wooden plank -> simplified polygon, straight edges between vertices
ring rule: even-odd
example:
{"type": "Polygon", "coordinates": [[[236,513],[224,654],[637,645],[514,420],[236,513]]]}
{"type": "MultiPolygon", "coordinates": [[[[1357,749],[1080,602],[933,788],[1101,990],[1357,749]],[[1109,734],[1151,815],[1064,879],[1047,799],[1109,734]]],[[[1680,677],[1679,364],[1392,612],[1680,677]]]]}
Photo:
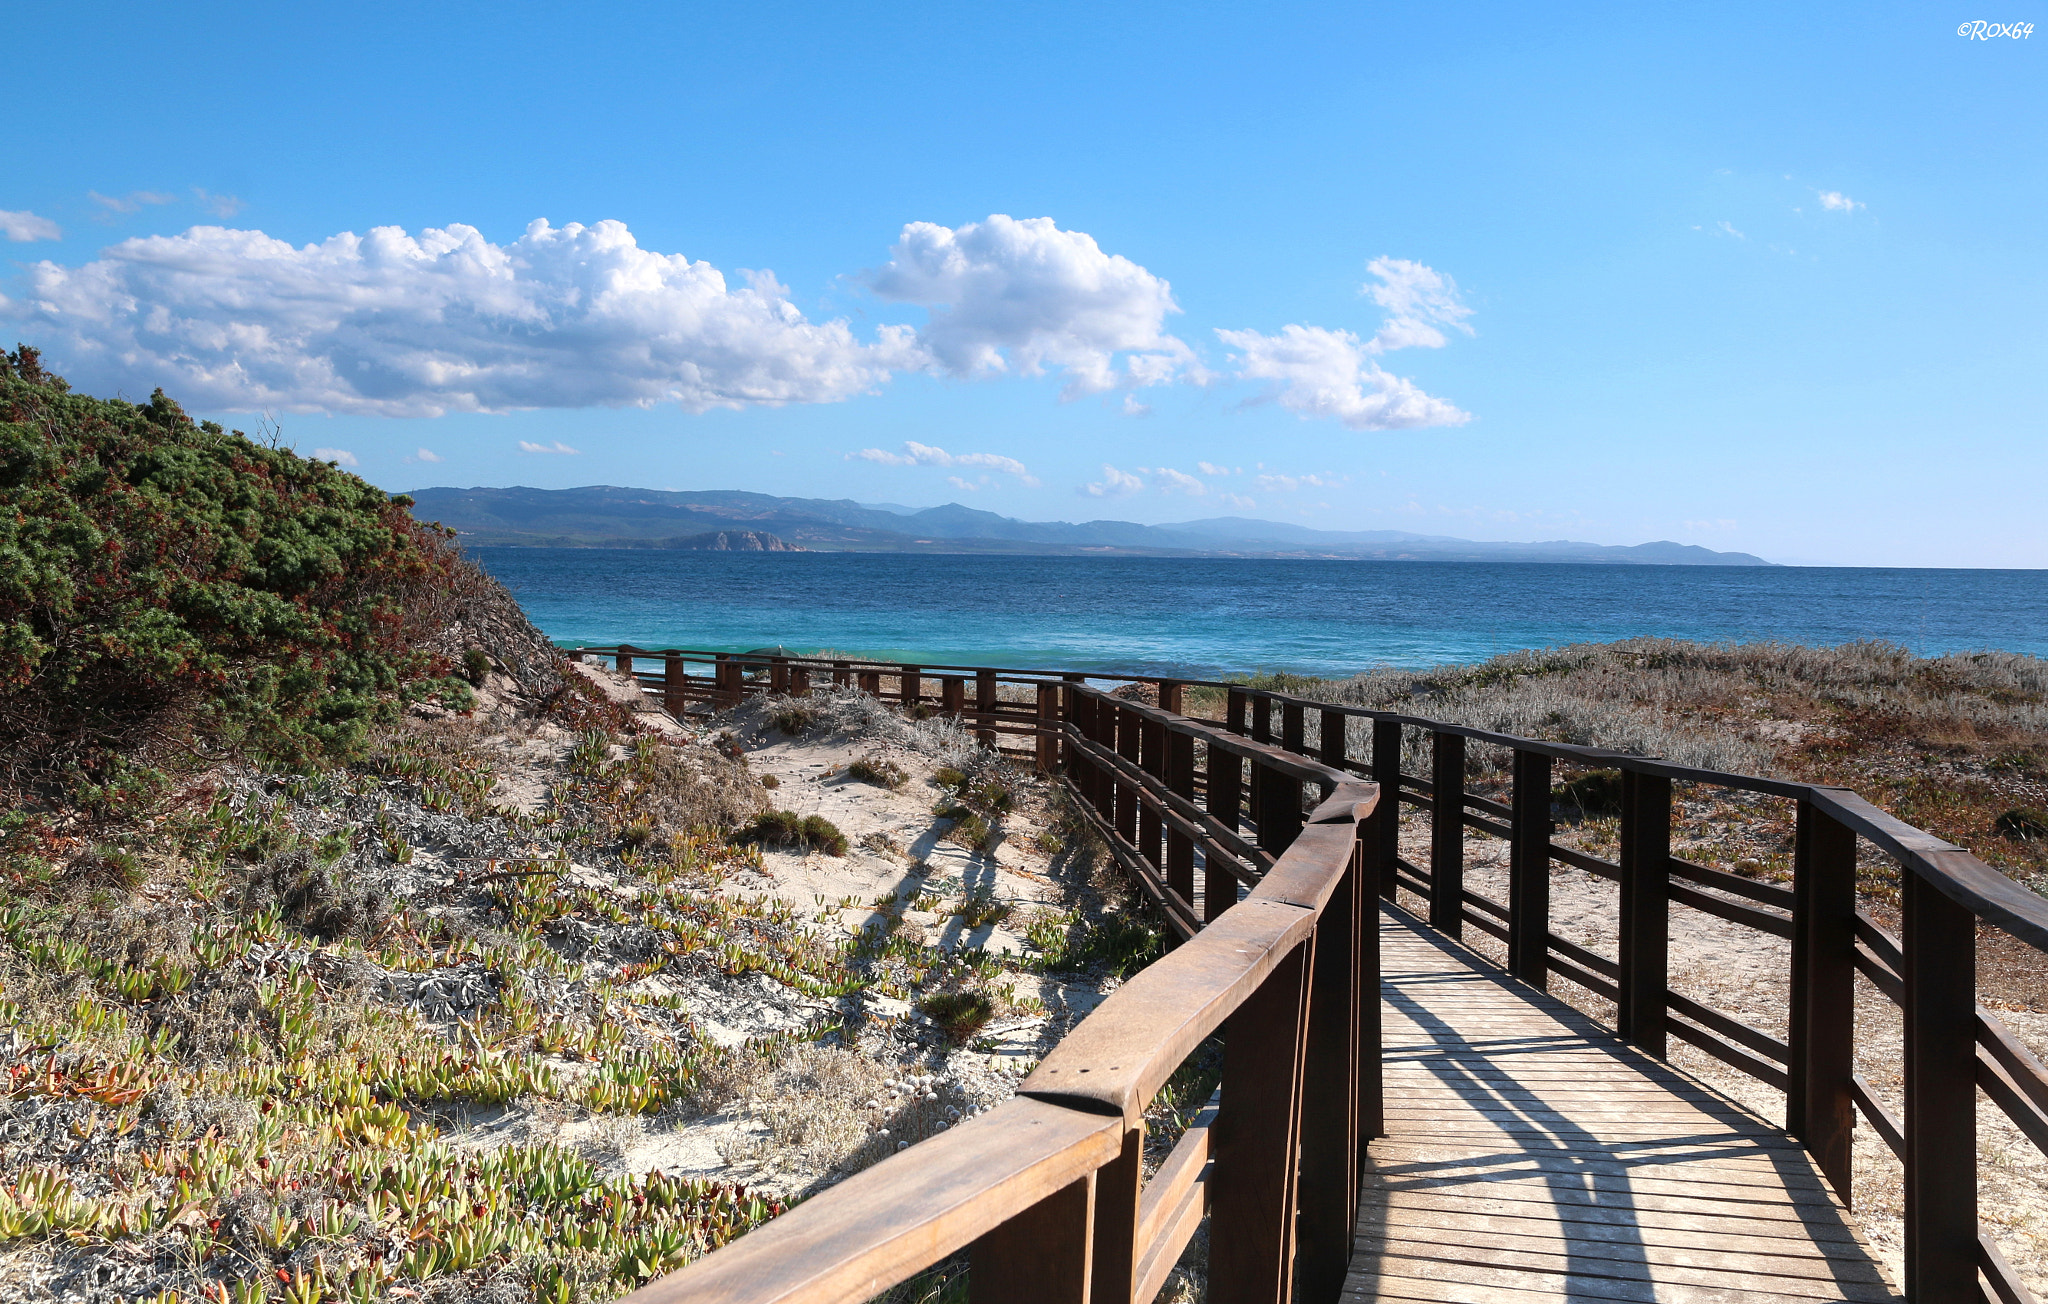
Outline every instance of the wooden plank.
{"type": "MultiPolygon", "coordinates": [[[[1694,1236],[1734,1236],[1847,1247],[1860,1256],[1864,1254],[1855,1231],[1838,1219],[1785,1217],[1730,1206],[1725,1212],[1702,1212],[1688,1206],[1678,1211],[1597,1203],[1559,1203],[1539,1189],[1502,1188],[1478,1192],[1447,1192],[1435,1189],[1374,1193],[1361,1204],[1377,1218],[1405,1217],[1410,1212],[1448,1213],[1471,1219],[1500,1218],[1547,1221],[1574,1227],[1574,1235],[1587,1227],[1666,1229],[1694,1236]]],[[[1370,1225],[1362,1213],[1361,1226],[1370,1225]]]]}
{"type": "Polygon", "coordinates": [[[1823,1262],[1817,1271],[1790,1272],[1791,1265],[1768,1264],[1737,1252],[1710,1256],[1719,1261],[1703,1265],[1675,1262],[1650,1262],[1646,1256],[1632,1256],[1610,1242],[1610,1254],[1601,1258],[1578,1253],[1576,1245],[1540,1249],[1494,1243],[1479,1245],[1425,1241],[1361,1239],[1360,1254],[1378,1256],[1381,1271],[1394,1270],[1406,1261],[1460,1263],[1478,1267],[1515,1268],[1564,1276],[1585,1275],[1603,1279],[1660,1285],[1723,1286],[1791,1297],[1849,1301],[1890,1301],[1896,1297],[1872,1266],[1869,1280],[1840,1280],[1823,1262]]]}
{"type": "MultiPolygon", "coordinates": [[[[1438,1209],[1421,1200],[1408,1200],[1397,1206],[1399,1227],[1418,1236],[1431,1228],[1466,1238],[1518,1235],[1553,1238],[1594,1245],[1610,1240],[1660,1249],[1698,1249],[1708,1238],[1742,1238],[1744,1253],[1803,1259],[1841,1258],[1869,1267],[1868,1255],[1846,1228],[1838,1239],[1810,1237],[1795,1224],[1789,1236],[1785,1226],[1738,1218],[1666,1217],[1661,1223],[1653,1217],[1603,1221],[1547,1216],[1554,1211],[1529,1206],[1534,1212],[1474,1213],[1463,1200],[1435,1201],[1448,1207],[1438,1209]]],[[[1370,1228],[1361,1222],[1361,1235],[1370,1228]]]]}
{"type": "Polygon", "coordinates": [[[1670,1265],[1624,1273],[1615,1260],[1579,1261],[1568,1255],[1536,1254],[1486,1247],[1468,1247],[1455,1257],[1427,1257],[1380,1249],[1374,1267],[1382,1276],[1466,1280],[1496,1272],[1539,1274],[1563,1285],[1568,1298],[1632,1301],[1662,1301],[1695,1298],[1747,1297],[1777,1300],[1812,1299],[1888,1304],[1897,1298],[1885,1285],[1670,1265]]]}
{"type": "Polygon", "coordinates": [[[1883,1286],[1883,1276],[1873,1263],[1853,1258],[1828,1259],[1791,1240],[1784,1243],[1797,1252],[1773,1254],[1750,1245],[1717,1248],[1700,1245],[1695,1237],[1676,1244],[1655,1244],[1630,1234],[1631,1229],[1609,1226],[1607,1236],[1597,1238],[1569,1234],[1559,1225],[1545,1231],[1533,1220],[1524,1224],[1526,1230],[1491,1230],[1483,1241],[1475,1241],[1466,1227],[1406,1220],[1377,1239],[1362,1230],[1359,1237],[1381,1251],[1417,1257],[1465,1258],[1458,1250],[1476,1245],[1521,1253],[1565,1256],[1602,1263],[1613,1262],[1615,1275],[1638,1275],[1655,1280],[1658,1267],[1721,1269],[1748,1274],[1764,1272],[1823,1281],[1848,1281],[1883,1286]]]}
{"type": "MultiPolygon", "coordinates": [[[[1891,1301],[1898,1299],[1826,1181],[1797,1142],[1774,1124],[1677,1069],[1645,1055],[1575,1009],[1509,979],[1393,908],[1382,921],[1386,1136],[1370,1145],[1346,1298],[1413,1301],[1417,1304],[1496,1304],[1553,1299],[1681,1304],[1761,1304],[1765,1301],[1891,1301]]],[[[1654,919],[1639,920],[1638,988],[1659,970],[1654,919]]],[[[1662,1028],[1661,1003],[1646,999],[1639,1021],[1662,1028]]]]}

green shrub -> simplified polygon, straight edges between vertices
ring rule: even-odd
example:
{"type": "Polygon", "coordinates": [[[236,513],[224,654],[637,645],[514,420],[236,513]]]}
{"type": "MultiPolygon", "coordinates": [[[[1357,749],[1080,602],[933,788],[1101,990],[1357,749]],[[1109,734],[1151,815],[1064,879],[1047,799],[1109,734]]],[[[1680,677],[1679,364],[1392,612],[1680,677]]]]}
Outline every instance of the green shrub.
{"type": "Polygon", "coordinates": [[[1555,787],[1552,793],[1553,801],[1559,805],[1577,810],[1584,816],[1613,816],[1621,813],[1623,776],[1620,771],[1608,769],[1588,772],[1555,787]]]}
{"type": "Polygon", "coordinates": [[[968,929],[1003,923],[1012,915],[1012,903],[996,899],[991,891],[985,888],[965,894],[953,912],[968,929]]]}
{"type": "Polygon", "coordinates": [[[932,774],[932,782],[943,788],[956,791],[965,788],[968,782],[968,776],[962,771],[953,767],[941,767],[932,774]]]}
{"type": "Polygon", "coordinates": [[[902,787],[908,782],[909,774],[894,763],[880,756],[864,756],[856,759],[848,764],[846,773],[852,778],[894,790],[902,787]]]}
{"type": "Polygon", "coordinates": [[[955,822],[944,836],[960,845],[977,850],[986,850],[995,838],[995,832],[987,821],[980,814],[962,807],[956,807],[950,812],[955,822]]]}
{"type": "Polygon", "coordinates": [[[964,1043],[989,1022],[995,1011],[995,1002],[987,993],[975,991],[947,991],[926,995],[919,1003],[919,1009],[949,1034],[955,1041],[964,1043]]]}
{"type": "Polygon", "coordinates": [[[412,520],[409,504],[336,467],[190,418],[159,390],[145,406],[75,394],[25,346],[0,357],[0,784],[66,798],[106,784],[125,754],[155,766],[202,749],[227,749],[294,768],[359,752],[372,723],[395,717],[400,687],[446,674],[446,665],[424,650],[435,603],[420,598],[445,585],[462,563],[446,532],[412,520]]]}
{"type": "Polygon", "coordinates": [[[2008,838],[2026,840],[2048,837],[2048,812],[2031,808],[2018,808],[2001,813],[1994,821],[1995,831],[2008,838]]]}
{"type": "Polygon", "coordinates": [[[462,660],[464,676],[473,687],[483,687],[491,669],[490,657],[480,648],[471,647],[465,650],[462,660]]]}
{"type": "Polygon", "coordinates": [[[968,804],[987,815],[998,816],[1010,813],[1014,807],[1014,794],[1000,782],[992,780],[974,786],[965,793],[964,797],[968,804]]]}
{"type": "Polygon", "coordinates": [[[836,825],[821,816],[811,814],[802,821],[802,839],[808,845],[834,856],[845,856],[849,848],[848,839],[836,825]]]}
{"type": "Polygon", "coordinates": [[[761,775],[760,783],[764,789],[773,790],[777,789],[781,786],[779,778],[775,774],[770,773],[761,775]]]}
{"type": "Polygon", "coordinates": [[[800,737],[813,728],[820,718],[819,713],[811,708],[795,703],[790,703],[774,709],[769,716],[769,722],[786,736],[800,737]]]}
{"type": "Polygon", "coordinates": [[[756,816],[750,831],[758,841],[780,845],[800,845],[822,851],[835,856],[845,856],[849,848],[849,840],[832,822],[818,815],[802,816],[787,810],[769,810],[756,816]]]}

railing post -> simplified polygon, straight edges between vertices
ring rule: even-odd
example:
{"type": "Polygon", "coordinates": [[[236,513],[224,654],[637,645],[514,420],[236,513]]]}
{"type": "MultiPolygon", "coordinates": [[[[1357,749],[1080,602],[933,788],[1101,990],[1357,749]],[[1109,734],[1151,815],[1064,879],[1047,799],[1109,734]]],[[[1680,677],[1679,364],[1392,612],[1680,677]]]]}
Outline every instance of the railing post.
{"type": "Polygon", "coordinates": [[[1208,1299],[1218,1304],[1286,1304],[1291,1299],[1305,1031],[1312,939],[1278,962],[1261,985],[1227,1020],[1221,1104],[1211,1137],[1216,1173],[1212,1185],[1208,1299]]]}
{"type": "Polygon", "coordinates": [[[1250,698],[1250,724],[1248,735],[1255,741],[1269,743],[1273,741],[1271,726],[1272,700],[1266,696],[1261,694],[1250,698]]]}
{"type": "Polygon", "coordinates": [[[789,695],[800,697],[808,695],[811,691],[810,678],[810,669],[805,666],[790,666],[789,671],[789,695]]]}
{"type": "Polygon", "coordinates": [[[1249,698],[1243,688],[1231,687],[1227,692],[1225,727],[1231,733],[1242,735],[1246,734],[1246,721],[1249,698]]]}
{"type": "Polygon", "coordinates": [[[1854,999],[1856,837],[1853,831],[1820,811],[1808,800],[1797,805],[1788,1073],[1787,1130],[1802,1141],[1818,1167],[1846,1205],[1850,1201],[1852,1172],[1854,999]]]}
{"type": "Polygon", "coordinates": [[[850,663],[846,661],[833,661],[832,666],[832,682],[835,688],[845,688],[851,686],[853,681],[850,663]]]}
{"type": "Polygon", "coordinates": [[[1544,991],[1548,982],[1549,890],[1550,843],[1553,835],[1551,801],[1551,757],[1541,753],[1517,749],[1513,754],[1510,862],[1508,972],[1544,991]]]}
{"type": "Polygon", "coordinates": [[[1144,1179],[1143,1162],[1145,1130],[1142,1125],[1126,1130],[1119,1158],[1097,1171],[1092,1247],[1093,1257],[1090,1300],[1098,1303],[1132,1301],[1138,1285],[1139,1248],[1136,1243],[1144,1179]]]}
{"type": "Polygon", "coordinates": [[[1176,681],[1162,679],[1159,683],[1159,705],[1162,710],[1175,714],[1183,714],[1183,685],[1176,681]]]}
{"type": "Polygon", "coordinates": [[[1975,987],[1975,916],[1908,865],[1902,869],[1905,1044],[1905,1296],[1915,1304],[1937,1304],[1978,1299],[1977,1250],[1975,987]]]}
{"type": "Polygon", "coordinates": [[[714,671],[715,694],[718,707],[724,709],[736,706],[740,703],[742,692],[740,664],[732,659],[731,654],[717,652],[714,671]]]}
{"type": "Polygon", "coordinates": [[[1277,856],[1293,843],[1304,824],[1300,779],[1256,761],[1252,764],[1253,792],[1259,846],[1277,856]]]}
{"type": "Polygon", "coordinates": [[[1374,885],[1380,881],[1381,823],[1394,819],[1387,788],[1381,785],[1376,805],[1359,829],[1359,845],[1356,852],[1358,896],[1357,905],[1360,969],[1357,1015],[1360,1064],[1358,1115],[1361,1147],[1368,1140],[1385,1134],[1382,1061],[1381,942],[1379,898],[1374,895],[1374,885]]]}
{"type": "MultiPolygon", "coordinates": [[[[1110,712],[1110,724],[1113,731],[1110,742],[1117,754],[1136,765],[1142,755],[1142,742],[1137,712],[1116,704],[1110,712]]],[[[1126,842],[1138,846],[1137,814],[1139,806],[1137,785],[1118,777],[1115,787],[1115,827],[1126,842]]]]}
{"type": "MultiPolygon", "coordinates": [[[[1207,749],[1206,799],[1209,813],[1226,828],[1236,830],[1239,824],[1243,759],[1212,744],[1207,749]]],[[[1236,902],[1237,878],[1217,862],[1217,854],[1213,849],[1205,850],[1204,895],[1204,921],[1213,921],[1236,902]]]]}
{"type": "Polygon", "coordinates": [[[881,676],[879,671],[862,670],[858,674],[859,691],[873,697],[879,698],[881,694],[880,680],[881,676]]]}
{"type": "Polygon", "coordinates": [[[1314,1304],[1333,1304],[1340,1296],[1348,1267],[1357,1210],[1361,1156],[1361,1031],[1358,1006],[1363,999],[1361,904],[1372,896],[1363,886],[1360,844],[1354,839],[1350,861],[1317,926],[1314,943],[1301,1126],[1298,1273],[1301,1298],[1314,1304]]]}
{"type": "Polygon", "coordinates": [[[636,650],[628,645],[621,644],[615,650],[614,660],[616,672],[630,683],[638,684],[634,674],[633,655],[636,650]]]}
{"type": "Polygon", "coordinates": [[[906,714],[914,714],[914,710],[921,698],[921,667],[903,664],[900,668],[899,679],[899,697],[906,714]]]}
{"type": "Polygon", "coordinates": [[[1462,936],[1463,912],[1465,739],[1462,735],[1441,732],[1433,733],[1432,765],[1430,897],[1429,920],[1432,926],[1454,938],[1462,936]]]}
{"type": "Polygon", "coordinates": [[[770,691],[775,694],[786,695],[790,690],[789,665],[787,657],[779,655],[770,657],[770,691]]]}
{"type": "Polygon", "coordinates": [[[1668,901],[1671,794],[1669,779],[1624,769],[1622,789],[1619,925],[1619,1001],[1617,1007],[1617,1033],[1659,1060],[1667,1056],[1666,995],[1668,988],[1668,901]]]}
{"type": "Polygon", "coordinates": [[[663,705],[668,713],[680,719],[687,712],[687,667],[682,657],[668,654],[664,660],[663,705]]]}
{"type": "Polygon", "coordinates": [[[993,749],[999,745],[994,716],[998,703],[998,685],[995,671],[991,669],[981,669],[976,672],[977,741],[983,746],[993,749]]]}
{"type": "MultiPolygon", "coordinates": [[[[1139,764],[1149,774],[1163,782],[1167,780],[1165,752],[1165,730],[1162,724],[1149,719],[1140,719],[1137,726],[1140,739],[1139,764]]],[[[1141,855],[1164,877],[1165,858],[1162,852],[1162,819],[1150,805],[1142,805],[1139,810],[1137,825],[1138,843],[1141,855]]]]}
{"type": "Polygon", "coordinates": [[[1093,1234],[1096,1200],[1096,1174],[1090,1173],[976,1239],[970,1250],[969,1296],[972,1304],[1088,1304],[1093,1270],[1093,1234]]]}
{"type": "MultiPolygon", "coordinates": [[[[1164,780],[1170,790],[1192,802],[1195,797],[1195,749],[1193,736],[1169,730],[1165,734],[1166,761],[1164,780]]],[[[1187,834],[1170,825],[1166,828],[1166,877],[1169,885],[1191,908],[1195,900],[1194,877],[1194,843],[1187,834]]]]}
{"type": "Polygon", "coordinates": [[[1036,763],[1040,774],[1051,775],[1057,770],[1060,756],[1060,738],[1058,732],[1060,722],[1059,701],[1059,689],[1051,683],[1043,682],[1036,685],[1036,763]]]}
{"type": "Polygon", "coordinates": [[[941,677],[941,710],[944,715],[957,719],[965,715],[965,681],[961,677],[953,676],[941,677]]]}
{"type": "Polygon", "coordinates": [[[1340,770],[1346,768],[1346,731],[1348,727],[1348,718],[1345,713],[1332,709],[1325,709],[1320,712],[1318,758],[1326,766],[1340,770]]]}
{"type": "Polygon", "coordinates": [[[1379,894],[1390,902],[1396,899],[1400,850],[1402,727],[1398,722],[1374,718],[1372,730],[1372,773],[1380,791],[1375,843],[1379,894]]]}
{"type": "MultiPolygon", "coordinates": [[[[1074,734],[1085,739],[1087,732],[1081,725],[1081,680],[1081,676],[1060,676],[1059,681],[1059,717],[1074,734]]],[[[1075,766],[1085,766],[1085,760],[1063,732],[1059,749],[1059,758],[1067,768],[1068,776],[1076,776],[1075,781],[1084,797],[1094,791],[1087,779],[1087,770],[1075,770],[1075,766]]]]}
{"type": "Polygon", "coordinates": [[[1299,755],[1305,753],[1305,708],[1299,702],[1285,701],[1282,705],[1282,722],[1280,746],[1284,750],[1299,755]]]}

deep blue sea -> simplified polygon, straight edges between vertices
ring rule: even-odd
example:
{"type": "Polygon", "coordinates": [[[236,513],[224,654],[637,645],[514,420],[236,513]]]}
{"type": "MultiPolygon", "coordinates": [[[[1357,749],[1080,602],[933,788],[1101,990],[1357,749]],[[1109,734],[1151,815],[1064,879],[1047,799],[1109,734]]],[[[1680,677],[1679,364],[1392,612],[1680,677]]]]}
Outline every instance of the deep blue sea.
{"type": "Polygon", "coordinates": [[[1826,644],[1873,638],[1899,643],[1923,655],[1994,648],[2048,657],[2048,571],[1512,564],[1128,557],[949,556],[845,553],[754,553],[481,547],[470,553],[513,591],[539,626],[560,645],[609,644],[743,651],[773,645],[927,664],[974,664],[1207,677],[1278,669],[1329,676],[1381,666],[1415,667],[1480,659],[1502,652],[1639,636],[1826,644]]]}

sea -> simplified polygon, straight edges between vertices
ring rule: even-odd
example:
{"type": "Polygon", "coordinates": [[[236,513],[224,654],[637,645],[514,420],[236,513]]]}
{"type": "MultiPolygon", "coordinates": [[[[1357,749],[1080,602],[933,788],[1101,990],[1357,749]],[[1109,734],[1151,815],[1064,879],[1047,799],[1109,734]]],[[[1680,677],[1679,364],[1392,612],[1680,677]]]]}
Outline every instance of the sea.
{"type": "Polygon", "coordinates": [[[1720,567],[1350,561],[1278,559],[890,554],[840,552],[742,553],[625,549],[475,547],[470,554],[514,593],[538,626],[559,645],[747,651],[770,647],[908,662],[1209,678],[1282,671],[1332,678],[1380,667],[1415,668],[1476,661],[1505,652],[1649,636],[1711,641],[1781,641],[1815,646],[1878,639],[1926,656],[1993,649],[2048,657],[2048,570],[1720,567]]]}

